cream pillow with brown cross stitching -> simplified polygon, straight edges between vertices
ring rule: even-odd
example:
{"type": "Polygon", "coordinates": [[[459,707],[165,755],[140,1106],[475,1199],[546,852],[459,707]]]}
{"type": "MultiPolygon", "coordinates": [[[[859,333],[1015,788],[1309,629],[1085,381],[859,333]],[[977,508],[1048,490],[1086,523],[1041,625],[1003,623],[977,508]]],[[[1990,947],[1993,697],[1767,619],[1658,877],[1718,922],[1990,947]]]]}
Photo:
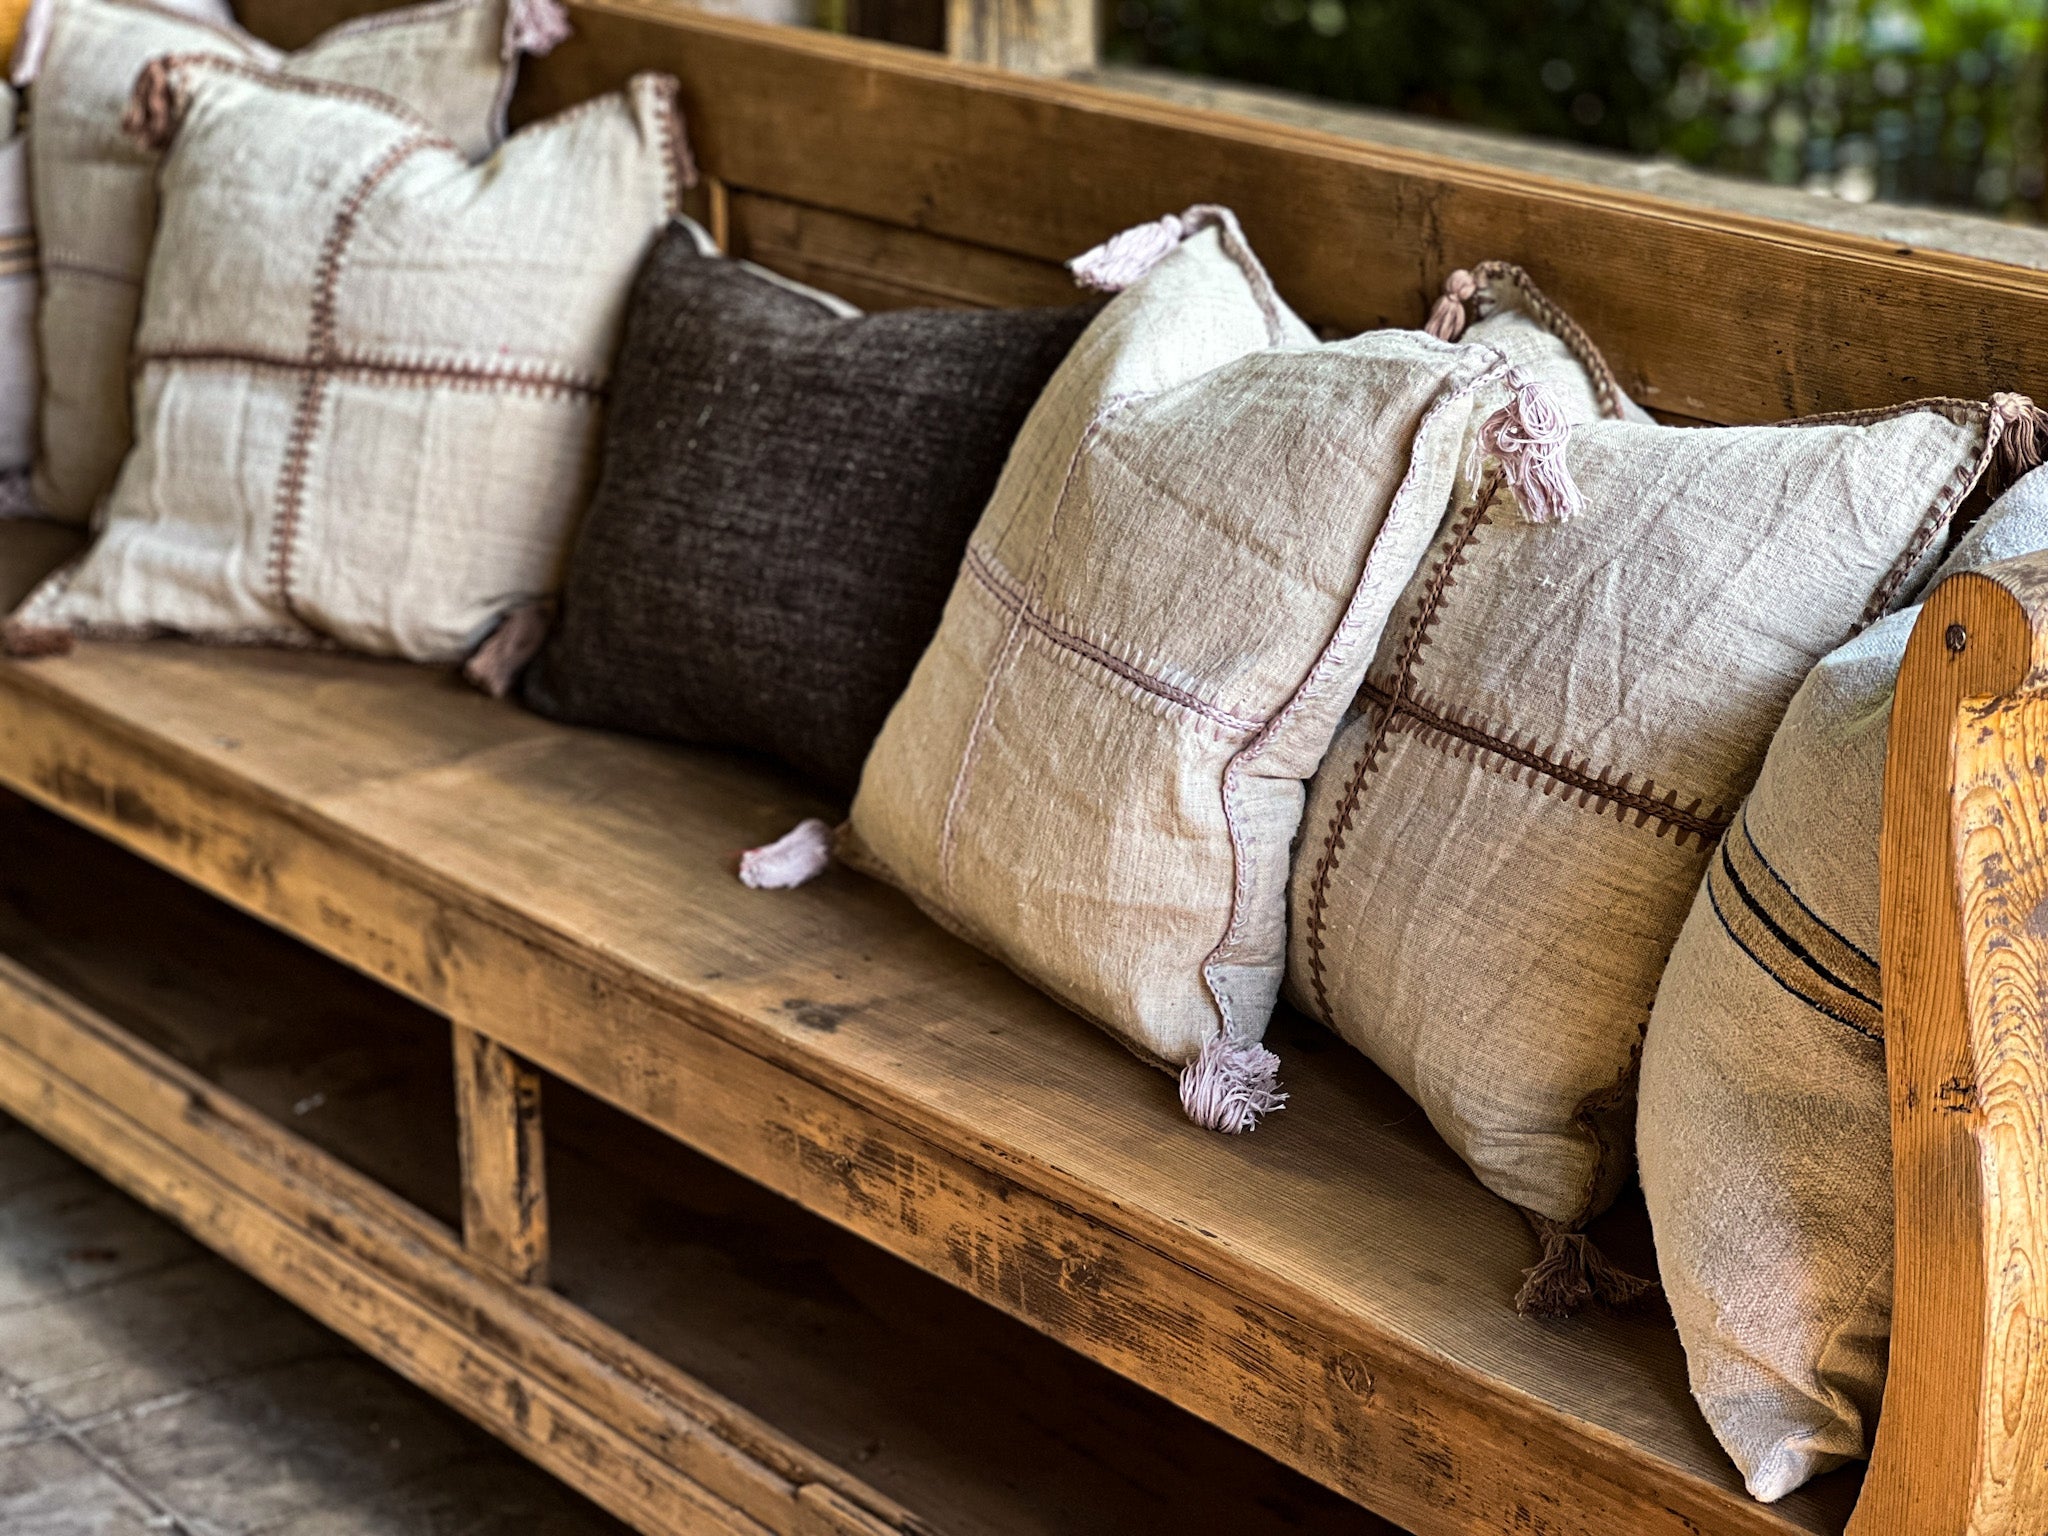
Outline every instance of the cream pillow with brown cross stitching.
{"type": "Polygon", "coordinates": [[[235,26],[226,0],[34,0],[14,57],[13,79],[33,96],[29,148],[41,240],[43,361],[40,444],[34,487],[39,512],[83,523],[110,489],[131,441],[128,357],[156,220],[157,155],[122,132],[123,113],[139,73],[155,58],[211,56],[259,69],[375,90],[404,102],[473,159],[488,153],[504,136],[504,114],[522,52],[546,51],[567,32],[556,0],[441,0],[367,15],[332,29],[289,56],[235,26]]]}
{"type": "Polygon", "coordinates": [[[161,219],[136,346],[136,444],[110,497],[99,539],[82,561],[40,586],[9,627],[17,651],[61,642],[63,635],[175,633],[212,639],[340,645],[427,662],[467,655],[508,610],[553,590],[593,472],[599,414],[631,281],[690,175],[673,79],[653,74],[518,133],[483,166],[397,102],[354,88],[277,76],[236,60],[207,58],[153,63],[137,86],[132,124],[165,153],[161,219]]]}
{"type": "Polygon", "coordinates": [[[1758,772],[1773,731],[1803,677],[1824,654],[1906,596],[1961,502],[2004,448],[2013,466],[2030,461],[2038,413],[2021,396],[1933,401],[1764,427],[1676,428],[1610,418],[1575,428],[1565,455],[1585,508],[1568,524],[1535,527],[1514,512],[1515,491],[1497,470],[1466,478],[1450,515],[1394,611],[1350,713],[1312,785],[1291,888],[1288,995],[1360,1048],[1402,1085],[1488,1186],[1526,1210],[1545,1247],[1520,1301],[1529,1310],[1563,1311],[1591,1297],[1625,1301],[1641,1287],[1609,1269],[1579,1233],[1631,1174],[1637,1061],[1659,978],[1708,861],[1758,772]]]}

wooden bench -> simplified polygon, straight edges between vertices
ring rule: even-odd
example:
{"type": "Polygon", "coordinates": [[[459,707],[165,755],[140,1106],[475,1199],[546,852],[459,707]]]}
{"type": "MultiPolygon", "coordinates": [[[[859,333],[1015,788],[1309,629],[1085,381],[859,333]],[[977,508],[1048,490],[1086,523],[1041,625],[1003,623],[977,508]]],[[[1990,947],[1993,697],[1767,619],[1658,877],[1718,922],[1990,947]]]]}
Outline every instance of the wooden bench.
{"type": "MultiPolygon", "coordinates": [[[[621,1279],[685,1260],[628,1216],[606,1169],[692,1155],[693,1189],[724,1167],[967,1295],[961,1330],[1001,1328],[992,1308],[1417,1533],[2038,1533],[2048,1521],[2048,1275],[2042,1030],[2048,811],[2048,561],[1950,583],[1930,602],[1903,680],[1888,800],[1885,953],[1901,1218],[1893,1379],[1873,1470],[1836,1472],[1773,1507],[1750,1501],[1693,1406],[1668,1318],[1520,1319],[1509,1306],[1532,1241],[1365,1060],[1286,1015],[1275,1026],[1293,1103],[1252,1137],[1214,1137],[1179,1117],[1170,1083],[870,882],[839,871],[793,894],[744,890],[731,857],[823,807],[753,763],[552,726],[422,669],[338,656],[113,644],[0,670],[0,783],[178,877],[170,881],[10,803],[8,901],[0,906],[0,1104],[646,1532],[1190,1529],[1371,1528],[1368,1517],[1269,1492],[1280,1472],[1045,1345],[994,1345],[917,1427],[860,1384],[891,1369],[880,1322],[826,1390],[718,1385],[718,1314],[621,1279]],[[1007,1489],[995,1465],[961,1465],[949,1420],[974,1417],[1037,1448],[1007,1489]],[[311,1083],[349,1040],[355,1127],[327,1134],[311,1083]],[[901,1449],[885,1478],[820,1417],[820,1393],[901,1449]],[[1155,1489],[1135,1515],[1099,1490],[1155,1489]]],[[[1062,259],[1119,227],[1198,200],[1231,203],[1302,313],[1335,328],[1416,323],[1447,267],[1491,256],[1523,261],[1610,348],[1635,394],[1670,417],[1730,423],[2048,378],[2048,275],[1587,188],[833,38],[719,21],[642,0],[590,0],[572,42],[530,73],[521,110],[544,113],[655,67],[681,77],[704,182],[701,213],[724,247],[869,304],[1063,301],[1062,259]]],[[[43,533],[0,524],[0,584],[16,590],[62,556],[43,533]]],[[[260,0],[251,23],[285,42],[357,6],[260,0]]],[[[828,1368],[795,1314],[759,1370],[784,1384],[828,1368]]],[[[1602,1239],[1646,1261],[1640,1212],[1614,1217],[1602,1239]]],[[[913,1354],[951,1348],[928,1326],[913,1354]]]]}

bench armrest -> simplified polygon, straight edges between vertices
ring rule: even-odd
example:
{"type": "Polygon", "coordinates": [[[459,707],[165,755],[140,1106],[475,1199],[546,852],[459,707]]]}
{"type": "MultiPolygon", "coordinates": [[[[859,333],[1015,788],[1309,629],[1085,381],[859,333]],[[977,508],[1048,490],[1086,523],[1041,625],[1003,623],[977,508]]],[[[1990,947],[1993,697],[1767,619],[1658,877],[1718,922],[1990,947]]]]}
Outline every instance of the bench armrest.
{"type": "Polygon", "coordinates": [[[1907,649],[1894,703],[1885,786],[1881,944],[1897,1216],[1896,1283],[1890,1370],[1881,1424],[1850,1536],[2035,1536],[2048,1527],[2048,967],[2048,553],[1949,578],[1928,598],[1907,649]]]}

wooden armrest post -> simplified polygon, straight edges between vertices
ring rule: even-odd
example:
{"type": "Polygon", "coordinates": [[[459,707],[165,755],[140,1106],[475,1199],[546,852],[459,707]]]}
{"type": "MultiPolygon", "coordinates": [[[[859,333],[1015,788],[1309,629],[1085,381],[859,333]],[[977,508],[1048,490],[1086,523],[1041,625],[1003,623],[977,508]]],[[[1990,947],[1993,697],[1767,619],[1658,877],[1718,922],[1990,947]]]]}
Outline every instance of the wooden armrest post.
{"type": "Polygon", "coordinates": [[[540,1107],[541,1075],[492,1039],[457,1023],[453,1028],[455,1079],[460,1128],[464,1243],[471,1256],[509,1278],[522,1283],[544,1284],[548,1273],[548,1230],[540,1107]]]}
{"type": "Polygon", "coordinates": [[[1907,651],[1894,702],[1885,789],[1881,932],[1896,1209],[1896,1283],[1889,1379],[1871,1466],[1850,1536],[2037,1536],[2048,1524],[2048,1154],[2048,698],[2048,557],[2030,557],[1945,581],[1926,602],[1907,651]]]}

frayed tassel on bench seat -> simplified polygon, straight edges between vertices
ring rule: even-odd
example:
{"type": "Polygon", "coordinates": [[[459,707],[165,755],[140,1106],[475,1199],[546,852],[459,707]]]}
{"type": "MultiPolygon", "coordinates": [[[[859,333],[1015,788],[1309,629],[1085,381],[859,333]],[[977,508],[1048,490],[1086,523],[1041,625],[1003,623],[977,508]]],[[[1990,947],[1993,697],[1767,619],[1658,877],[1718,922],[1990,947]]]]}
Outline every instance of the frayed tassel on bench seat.
{"type": "Polygon", "coordinates": [[[493,698],[505,698],[545,643],[555,608],[552,600],[542,599],[524,603],[507,611],[487,638],[463,665],[463,678],[493,698]]]}
{"type": "Polygon", "coordinates": [[[834,830],[820,818],[807,818],[775,842],[742,852],[739,862],[739,880],[752,889],[794,889],[817,877],[831,864],[834,830]]]}
{"type": "Polygon", "coordinates": [[[1542,1243],[1542,1253],[1536,1265],[1525,1271],[1525,1281],[1514,1301],[1519,1314],[1556,1319],[1573,1315],[1591,1302],[1624,1310],[1661,1289],[1657,1281],[1620,1271],[1584,1233],[1524,1209],[1523,1214],[1542,1243]]]}
{"type": "Polygon", "coordinates": [[[0,654],[13,659],[28,660],[69,654],[74,649],[75,637],[66,630],[30,625],[12,619],[0,624],[0,654]]]}
{"type": "Polygon", "coordinates": [[[1261,1116],[1283,1109],[1289,1096],[1278,1087],[1279,1057],[1258,1043],[1237,1041],[1220,1034],[1205,1043],[1195,1061],[1184,1068],[1180,1078],[1180,1098],[1185,1114],[1199,1126],[1228,1134],[1241,1134],[1255,1129],[1261,1116]]]}

